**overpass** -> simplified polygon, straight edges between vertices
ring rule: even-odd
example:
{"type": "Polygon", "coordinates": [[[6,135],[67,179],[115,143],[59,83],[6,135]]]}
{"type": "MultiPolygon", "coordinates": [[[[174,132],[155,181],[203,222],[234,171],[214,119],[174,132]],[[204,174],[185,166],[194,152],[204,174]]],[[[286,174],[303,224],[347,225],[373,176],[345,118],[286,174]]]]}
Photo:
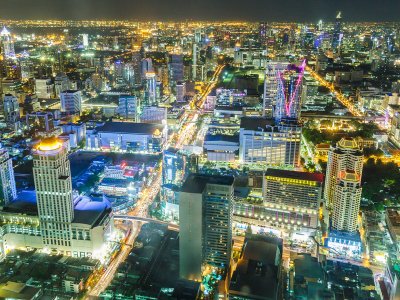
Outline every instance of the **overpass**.
{"type": "Polygon", "coordinates": [[[114,215],[114,219],[116,220],[120,220],[137,221],[147,223],[152,223],[164,225],[167,225],[170,230],[179,231],[179,225],[172,223],[151,218],[143,217],[128,215],[114,215]]]}

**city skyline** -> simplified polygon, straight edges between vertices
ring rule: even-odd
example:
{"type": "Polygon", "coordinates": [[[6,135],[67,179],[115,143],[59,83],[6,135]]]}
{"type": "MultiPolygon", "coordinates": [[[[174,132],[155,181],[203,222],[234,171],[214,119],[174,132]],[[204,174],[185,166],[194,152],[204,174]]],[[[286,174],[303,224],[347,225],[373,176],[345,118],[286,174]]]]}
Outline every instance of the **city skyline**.
{"type": "Polygon", "coordinates": [[[138,0],[118,0],[114,1],[102,0],[87,0],[83,1],[69,0],[67,5],[65,1],[57,0],[50,2],[46,0],[29,1],[25,0],[3,0],[0,18],[9,19],[61,19],[65,20],[102,19],[111,19],[141,21],[160,21],[213,20],[262,21],[316,22],[320,19],[333,22],[334,11],[343,11],[344,17],[347,21],[387,21],[394,22],[398,20],[397,12],[400,8],[400,2],[393,0],[386,0],[378,2],[371,0],[367,1],[357,0],[349,2],[344,0],[334,1],[323,1],[309,0],[303,1],[287,0],[284,6],[281,2],[271,1],[253,0],[243,5],[241,0],[221,1],[213,1],[209,0],[197,1],[172,0],[168,1],[151,0],[144,3],[138,0]],[[22,6],[25,10],[19,10],[22,6]],[[288,7],[292,8],[289,12],[288,7]]]}

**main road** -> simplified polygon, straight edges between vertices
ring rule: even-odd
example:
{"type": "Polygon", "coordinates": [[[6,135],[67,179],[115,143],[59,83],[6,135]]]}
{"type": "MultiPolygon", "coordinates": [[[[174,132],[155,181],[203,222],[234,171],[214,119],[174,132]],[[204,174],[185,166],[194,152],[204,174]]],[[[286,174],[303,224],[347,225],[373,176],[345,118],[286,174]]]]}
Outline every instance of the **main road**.
{"type": "MultiPolygon", "coordinates": [[[[133,245],[140,231],[143,222],[134,221],[136,222],[132,222],[132,229],[121,248],[114,258],[107,267],[93,288],[90,289],[87,294],[86,299],[96,299],[107,287],[111,282],[120,264],[127,259],[131,250],[131,245],[133,245]]],[[[161,167],[158,167],[154,174],[154,178],[151,185],[143,189],[141,195],[136,204],[135,208],[128,213],[129,216],[135,216],[144,218],[148,218],[148,211],[149,207],[154,201],[160,190],[161,184],[162,172],[161,167]]],[[[195,126],[194,122],[198,119],[207,96],[217,84],[217,80],[224,66],[219,65],[216,69],[214,74],[199,98],[193,100],[198,110],[194,111],[184,111],[187,116],[187,122],[195,126]]],[[[178,149],[191,142],[190,133],[193,129],[192,126],[187,126],[184,123],[178,132],[178,141],[173,145],[178,149]]],[[[173,142],[169,140],[167,144],[171,144],[173,142]]]]}

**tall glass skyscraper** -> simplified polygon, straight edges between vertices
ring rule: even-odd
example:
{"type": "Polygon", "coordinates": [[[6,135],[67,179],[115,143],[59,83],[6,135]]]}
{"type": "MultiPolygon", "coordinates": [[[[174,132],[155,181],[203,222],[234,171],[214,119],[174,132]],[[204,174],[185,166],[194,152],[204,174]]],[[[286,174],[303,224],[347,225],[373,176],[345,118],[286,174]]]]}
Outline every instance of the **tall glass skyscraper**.
{"type": "Polygon", "coordinates": [[[302,81],[304,73],[305,65],[305,60],[300,66],[293,65],[289,65],[285,70],[281,72],[277,72],[277,94],[275,112],[275,121],[278,123],[285,119],[298,120],[300,116],[301,102],[302,81]]]}

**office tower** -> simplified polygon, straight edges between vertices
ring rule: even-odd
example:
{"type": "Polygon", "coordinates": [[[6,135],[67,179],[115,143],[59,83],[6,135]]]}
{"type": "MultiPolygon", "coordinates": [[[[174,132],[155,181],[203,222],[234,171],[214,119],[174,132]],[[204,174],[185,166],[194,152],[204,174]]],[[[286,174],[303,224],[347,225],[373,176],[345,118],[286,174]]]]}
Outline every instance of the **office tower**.
{"type": "Polygon", "coordinates": [[[128,95],[120,95],[119,98],[118,112],[119,116],[120,116],[126,119],[132,120],[136,122],[139,111],[140,106],[139,104],[139,100],[136,96],[128,95]]]}
{"type": "Polygon", "coordinates": [[[197,47],[196,43],[193,43],[192,56],[192,80],[196,80],[197,78],[197,47]]]}
{"type": "Polygon", "coordinates": [[[18,120],[20,116],[19,105],[17,97],[14,96],[10,94],[6,94],[4,97],[3,107],[4,111],[4,115],[6,123],[14,123],[18,120]]]}
{"type": "Polygon", "coordinates": [[[157,103],[157,87],[156,74],[153,72],[147,72],[145,75],[145,89],[144,94],[143,105],[149,106],[158,104],[157,103]]]}
{"type": "Polygon", "coordinates": [[[265,75],[264,79],[264,83],[263,106],[264,107],[263,114],[264,117],[267,112],[269,112],[272,114],[273,107],[275,104],[278,92],[278,74],[283,73],[286,69],[290,62],[268,61],[266,65],[265,75]]]}
{"type": "Polygon", "coordinates": [[[74,216],[74,211],[72,197],[72,189],[70,165],[67,155],[68,151],[59,140],[52,138],[41,140],[33,155],[33,173],[41,231],[44,246],[50,248],[67,248],[71,247],[71,239],[72,233],[71,226],[74,216]]]}
{"type": "Polygon", "coordinates": [[[15,56],[14,44],[12,38],[11,34],[7,29],[6,27],[3,27],[2,31],[0,33],[1,48],[1,52],[4,56],[6,58],[14,58],[15,56]]]}
{"type": "Polygon", "coordinates": [[[89,46],[89,35],[87,34],[82,34],[82,42],[83,48],[87,49],[89,46]]]}
{"type": "Polygon", "coordinates": [[[80,114],[82,110],[82,99],[81,92],[77,90],[67,90],[60,93],[61,109],[61,111],[66,113],[69,114],[80,114]]]}
{"type": "Polygon", "coordinates": [[[9,155],[6,149],[0,147],[0,209],[16,198],[16,187],[13,168],[12,164],[12,160],[9,155]]]}
{"type": "Polygon", "coordinates": [[[280,216],[289,214],[289,218],[282,218],[287,224],[304,226],[298,223],[300,219],[306,222],[305,227],[316,229],[318,225],[319,210],[322,199],[322,192],[324,176],[322,174],[305,172],[300,172],[287,170],[269,169],[265,173],[263,184],[263,191],[264,205],[270,209],[275,211],[280,216]],[[301,218],[297,217],[301,214],[301,218]]]}
{"type": "Polygon", "coordinates": [[[43,98],[47,99],[51,98],[54,94],[54,83],[53,85],[50,79],[35,79],[35,88],[36,94],[38,98],[43,98]]]}
{"type": "Polygon", "coordinates": [[[335,23],[332,36],[332,47],[333,49],[337,49],[340,48],[343,36],[342,29],[342,20],[341,11],[339,11],[336,16],[335,23]]]}
{"type": "Polygon", "coordinates": [[[60,97],[61,92],[68,90],[69,90],[70,86],[70,81],[68,77],[65,73],[59,73],[55,78],[54,83],[55,89],[55,93],[57,97],[60,97]]]}
{"type": "Polygon", "coordinates": [[[179,215],[180,223],[180,239],[179,243],[180,259],[180,277],[186,279],[200,281],[201,277],[202,266],[209,264],[223,268],[228,268],[231,256],[232,240],[232,221],[233,189],[234,178],[225,176],[211,176],[192,174],[186,180],[179,195],[180,199],[179,215]]]}
{"type": "Polygon", "coordinates": [[[241,120],[239,136],[239,160],[243,163],[262,163],[271,166],[287,166],[294,167],[300,165],[300,153],[301,127],[296,121],[290,122],[287,121],[276,124],[274,119],[250,117],[242,117],[241,120]]]}
{"type": "Polygon", "coordinates": [[[149,73],[154,73],[154,70],[152,60],[151,58],[146,58],[141,61],[141,79],[144,80],[146,79],[146,74],[149,73]]]}
{"type": "Polygon", "coordinates": [[[260,22],[259,27],[259,34],[258,39],[259,37],[259,43],[261,44],[261,48],[263,48],[267,46],[267,24],[264,22],[260,22]]]}
{"type": "Polygon", "coordinates": [[[185,101],[186,91],[186,83],[184,82],[177,82],[176,87],[176,101],[179,102],[183,102],[185,101]]]}
{"type": "Polygon", "coordinates": [[[339,179],[339,174],[344,171],[350,170],[356,172],[360,177],[362,176],[363,160],[363,155],[360,147],[358,143],[355,139],[349,138],[343,138],[335,145],[337,146],[331,148],[328,155],[328,159],[325,183],[324,193],[324,197],[328,207],[333,208],[335,203],[334,202],[334,196],[335,188],[339,179]]]}
{"type": "Polygon", "coordinates": [[[286,119],[291,119],[298,120],[300,116],[301,102],[302,81],[304,73],[305,65],[305,60],[300,66],[293,65],[289,65],[283,72],[277,72],[277,94],[275,112],[274,111],[276,123],[286,119]]]}
{"type": "Polygon", "coordinates": [[[179,54],[171,54],[170,57],[169,65],[170,77],[171,81],[175,82],[175,83],[183,80],[184,76],[183,75],[184,70],[183,59],[183,55],[179,54]]]}
{"type": "Polygon", "coordinates": [[[354,232],[357,230],[358,216],[360,206],[362,189],[361,186],[361,174],[353,170],[345,170],[339,172],[337,182],[334,189],[332,216],[332,229],[341,231],[354,232]]]}
{"type": "Polygon", "coordinates": [[[179,187],[182,186],[188,176],[192,173],[197,173],[197,156],[189,153],[185,151],[174,148],[169,148],[163,151],[162,172],[162,185],[170,184],[175,185],[179,187]]]}
{"type": "Polygon", "coordinates": [[[142,57],[140,52],[138,51],[132,53],[132,62],[134,70],[134,80],[137,85],[141,84],[142,79],[141,70],[141,63],[142,57]]]}

